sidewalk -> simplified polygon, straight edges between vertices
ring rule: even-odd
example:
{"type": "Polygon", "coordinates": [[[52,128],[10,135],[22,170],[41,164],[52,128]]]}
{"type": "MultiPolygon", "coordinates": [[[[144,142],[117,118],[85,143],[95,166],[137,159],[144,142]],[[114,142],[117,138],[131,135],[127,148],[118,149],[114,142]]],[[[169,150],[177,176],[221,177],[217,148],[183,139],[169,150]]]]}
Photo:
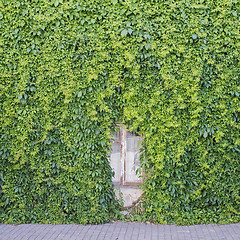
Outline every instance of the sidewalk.
{"type": "Polygon", "coordinates": [[[10,225],[0,224],[0,240],[74,240],[102,240],[100,239],[109,240],[159,240],[240,240],[240,224],[218,225],[202,225],[186,226],[164,225],[157,225],[142,223],[129,223],[115,222],[101,225],[75,225],[71,224],[67,225],[27,224],[16,225],[10,225]]]}

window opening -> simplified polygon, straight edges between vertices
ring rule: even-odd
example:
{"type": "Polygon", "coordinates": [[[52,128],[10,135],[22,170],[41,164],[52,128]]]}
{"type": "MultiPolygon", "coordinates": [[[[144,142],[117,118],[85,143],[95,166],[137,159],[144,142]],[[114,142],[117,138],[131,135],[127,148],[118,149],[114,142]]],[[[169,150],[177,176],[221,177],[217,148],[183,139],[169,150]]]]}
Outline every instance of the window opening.
{"type": "Polygon", "coordinates": [[[140,175],[136,173],[137,170],[140,166],[140,148],[139,143],[142,141],[141,136],[137,135],[134,131],[128,131],[122,128],[119,128],[119,131],[114,134],[114,139],[112,142],[112,150],[110,159],[110,163],[115,175],[112,182],[116,185],[131,186],[138,185],[142,183],[142,179],[140,175]]]}

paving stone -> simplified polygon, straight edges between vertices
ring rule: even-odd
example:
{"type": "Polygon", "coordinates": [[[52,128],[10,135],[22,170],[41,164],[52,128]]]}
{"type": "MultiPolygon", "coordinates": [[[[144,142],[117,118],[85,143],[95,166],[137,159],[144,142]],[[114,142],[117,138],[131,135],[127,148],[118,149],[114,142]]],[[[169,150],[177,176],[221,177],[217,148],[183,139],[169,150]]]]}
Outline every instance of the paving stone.
{"type": "Polygon", "coordinates": [[[216,225],[212,224],[206,225],[184,226],[166,225],[157,225],[142,223],[129,223],[116,222],[100,225],[76,225],[72,224],[64,225],[30,224],[12,225],[0,224],[0,240],[82,240],[80,239],[87,240],[129,240],[183,240],[240,240],[240,224],[216,225]]]}

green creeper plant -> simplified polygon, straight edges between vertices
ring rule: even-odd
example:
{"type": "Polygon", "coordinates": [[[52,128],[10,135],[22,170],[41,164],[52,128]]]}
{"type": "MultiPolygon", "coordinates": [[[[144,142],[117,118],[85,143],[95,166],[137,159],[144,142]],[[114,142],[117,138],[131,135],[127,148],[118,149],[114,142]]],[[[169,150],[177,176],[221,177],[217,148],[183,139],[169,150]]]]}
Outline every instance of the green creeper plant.
{"type": "Polygon", "coordinates": [[[0,5],[0,199],[0,221],[6,223],[99,223],[106,222],[118,214],[118,205],[115,199],[112,181],[113,173],[109,163],[111,133],[114,129],[117,121],[123,122],[131,129],[136,129],[145,137],[142,144],[144,151],[141,161],[144,177],[144,220],[160,223],[175,223],[182,224],[239,222],[239,175],[240,138],[239,134],[240,104],[239,65],[240,47],[240,3],[236,0],[181,0],[177,1],[115,0],[88,0],[84,1],[48,0],[7,1],[1,0],[0,5]]]}

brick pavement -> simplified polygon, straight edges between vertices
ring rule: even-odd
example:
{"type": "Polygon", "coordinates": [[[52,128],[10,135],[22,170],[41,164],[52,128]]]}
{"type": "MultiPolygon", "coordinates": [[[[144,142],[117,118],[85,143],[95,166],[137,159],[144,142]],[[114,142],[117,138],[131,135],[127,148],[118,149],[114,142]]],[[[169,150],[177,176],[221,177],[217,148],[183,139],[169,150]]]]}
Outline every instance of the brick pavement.
{"type": "Polygon", "coordinates": [[[168,225],[158,225],[142,223],[131,223],[116,222],[100,225],[76,225],[72,224],[64,225],[30,224],[12,225],[0,224],[0,240],[82,240],[137,240],[240,240],[240,224],[216,225],[211,224],[207,225],[182,226],[168,225]]]}

